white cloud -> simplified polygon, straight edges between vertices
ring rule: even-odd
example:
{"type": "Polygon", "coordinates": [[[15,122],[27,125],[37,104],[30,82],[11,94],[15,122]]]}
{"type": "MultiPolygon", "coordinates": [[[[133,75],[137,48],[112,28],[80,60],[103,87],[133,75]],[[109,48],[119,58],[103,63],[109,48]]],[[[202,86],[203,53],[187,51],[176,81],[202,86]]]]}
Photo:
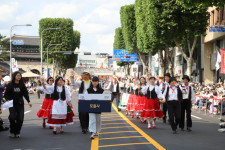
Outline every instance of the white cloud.
{"type": "Polygon", "coordinates": [[[13,17],[19,6],[20,5],[16,2],[12,2],[8,4],[1,4],[0,7],[0,22],[5,22],[10,21],[13,17]]]}
{"type": "Polygon", "coordinates": [[[61,2],[59,3],[55,3],[47,5],[41,10],[40,15],[41,18],[52,17],[74,17],[74,15],[75,15],[82,9],[82,5],[80,5],[76,3],[65,3],[61,2]]]}

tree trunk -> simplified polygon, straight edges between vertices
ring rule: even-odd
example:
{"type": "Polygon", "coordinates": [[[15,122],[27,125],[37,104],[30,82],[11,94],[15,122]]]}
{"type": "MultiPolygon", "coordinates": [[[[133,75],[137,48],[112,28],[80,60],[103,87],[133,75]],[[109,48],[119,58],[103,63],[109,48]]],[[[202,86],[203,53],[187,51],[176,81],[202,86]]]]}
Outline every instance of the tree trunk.
{"type": "Polygon", "coordinates": [[[137,50],[137,52],[139,59],[143,65],[144,69],[145,70],[148,77],[150,76],[149,70],[148,63],[146,60],[144,63],[144,61],[141,54],[139,50],[137,50]]]}
{"type": "Polygon", "coordinates": [[[127,67],[127,74],[130,75],[130,64],[128,62],[127,67]]]}
{"type": "Polygon", "coordinates": [[[176,45],[177,46],[179,51],[180,51],[187,62],[187,74],[190,78],[191,79],[192,68],[193,62],[193,55],[195,48],[197,44],[197,38],[199,37],[195,37],[193,41],[192,48],[190,45],[190,41],[187,37],[188,48],[189,52],[189,58],[182,49],[180,45],[180,44],[177,39],[174,39],[174,41],[176,45]]]}
{"type": "Polygon", "coordinates": [[[159,60],[160,62],[161,74],[163,74],[164,76],[165,72],[165,56],[163,56],[163,49],[160,49],[159,54],[159,60]]]}
{"type": "Polygon", "coordinates": [[[166,57],[169,63],[169,74],[170,72],[171,76],[174,76],[174,67],[172,59],[174,51],[174,47],[171,51],[169,51],[169,47],[166,47],[165,49],[167,56],[166,57]]]}

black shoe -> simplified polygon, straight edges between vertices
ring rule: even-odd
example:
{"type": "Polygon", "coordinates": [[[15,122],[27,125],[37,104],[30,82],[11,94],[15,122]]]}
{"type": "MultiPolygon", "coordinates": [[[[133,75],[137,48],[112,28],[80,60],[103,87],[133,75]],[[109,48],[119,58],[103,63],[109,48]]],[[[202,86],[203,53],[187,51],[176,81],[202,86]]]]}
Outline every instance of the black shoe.
{"type": "Polygon", "coordinates": [[[122,109],[118,108],[118,112],[122,111],[120,110],[122,109]]]}
{"type": "Polygon", "coordinates": [[[177,134],[177,131],[175,130],[174,129],[173,134],[177,134]]]}
{"type": "Polygon", "coordinates": [[[163,123],[167,124],[166,123],[166,119],[163,119],[163,123]]]}
{"type": "Polygon", "coordinates": [[[87,129],[82,129],[82,133],[85,134],[87,133],[87,129]]]}
{"type": "Polygon", "coordinates": [[[187,128],[187,132],[191,132],[192,131],[191,128],[187,128]]]}

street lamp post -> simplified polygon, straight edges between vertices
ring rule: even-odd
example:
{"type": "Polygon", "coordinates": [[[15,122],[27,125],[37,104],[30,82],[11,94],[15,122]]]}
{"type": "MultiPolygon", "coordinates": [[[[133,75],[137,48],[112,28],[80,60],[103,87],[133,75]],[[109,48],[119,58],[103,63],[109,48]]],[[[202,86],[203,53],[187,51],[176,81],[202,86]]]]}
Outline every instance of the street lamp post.
{"type": "Polygon", "coordinates": [[[42,29],[41,36],[41,77],[43,74],[43,69],[42,71],[43,65],[43,40],[42,36],[43,38],[43,33],[48,30],[59,30],[62,28],[47,28],[43,30],[42,29]]]}
{"type": "Polygon", "coordinates": [[[47,78],[48,76],[48,51],[49,47],[54,46],[61,45],[63,44],[49,44],[47,48],[47,78]]]}
{"type": "Polygon", "coordinates": [[[14,27],[19,26],[33,26],[30,24],[27,24],[23,25],[15,25],[11,26],[10,31],[10,77],[12,77],[12,61],[11,63],[12,59],[12,31],[14,27]]]}

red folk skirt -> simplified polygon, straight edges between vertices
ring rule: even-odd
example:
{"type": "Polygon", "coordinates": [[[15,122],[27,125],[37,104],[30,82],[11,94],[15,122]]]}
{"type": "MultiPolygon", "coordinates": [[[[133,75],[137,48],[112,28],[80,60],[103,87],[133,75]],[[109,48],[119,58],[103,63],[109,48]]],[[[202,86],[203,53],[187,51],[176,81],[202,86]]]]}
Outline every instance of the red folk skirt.
{"type": "Polygon", "coordinates": [[[158,118],[162,118],[164,115],[162,111],[160,110],[160,106],[156,97],[156,99],[153,99],[149,98],[151,99],[146,99],[143,111],[141,115],[141,117],[146,118],[151,118],[153,119],[158,118]]]}
{"type": "Polygon", "coordinates": [[[126,110],[131,111],[135,111],[135,107],[137,102],[137,96],[132,94],[130,94],[129,97],[127,105],[126,110]]]}
{"type": "Polygon", "coordinates": [[[52,118],[52,114],[50,114],[46,125],[48,126],[59,127],[63,126],[70,125],[74,124],[73,119],[74,115],[73,110],[73,106],[71,105],[72,106],[67,105],[67,115],[66,119],[54,119],[52,118]]]}
{"type": "Polygon", "coordinates": [[[137,103],[135,107],[135,111],[139,113],[142,113],[147,99],[146,96],[140,96],[138,95],[136,99],[137,101],[137,103]]]}
{"type": "Polygon", "coordinates": [[[37,116],[40,118],[47,119],[49,116],[50,115],[53,103],[53,100],[51,98],[47,99],[45,98],[42,104],[42,105],[41,109],[37,112],[37,116]]]}

